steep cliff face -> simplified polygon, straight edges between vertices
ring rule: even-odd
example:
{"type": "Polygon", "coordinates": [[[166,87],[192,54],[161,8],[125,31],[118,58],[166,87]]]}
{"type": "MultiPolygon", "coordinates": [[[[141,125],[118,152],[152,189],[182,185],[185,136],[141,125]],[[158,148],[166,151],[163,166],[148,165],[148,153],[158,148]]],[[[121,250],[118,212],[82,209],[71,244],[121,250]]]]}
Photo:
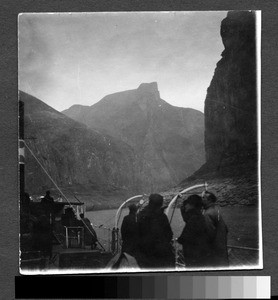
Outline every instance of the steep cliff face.
{"type": "Polygon", "coordinates": [[[207,96],[205,102],[205,136],[206,166],[211,169],[216,168],[220,168],[257,159],[257,111],[256,68],[255,15],[251,12],[229,12],[226,18],[222,21],[221,28],[221,35],[225,49],[222,54],[222,58],[217,64],[213,78],[207,92],[207,96]]]}
{"type": "Polygon", "coordinates": [[[97,103],[89,108],[85,106],[83,110],[74,106],[63,112],[63,113],[72,118],[87,125],[88,127],[109,135],[122,141],[130,145],[136,154],[138,169],[137,168],[138,175],[142,180],[145,192],[154,192],[177,184],[184,178],[190,175],[200,167],[204,162],[204,118],[202,113],[193,109],[175,107],[160,98],[158,87],[156,82],[150,83],[142,83],[137,89],[116,93],[105,97],[97,103]]]}
{"type": "Polygon", "coordinates": [[[209,182],[209,190],[216,194],[219,205],[258,205],[257,147],[257,135],[258,131],[257,122],[257,104],[256,71],[255,15],[251,12],[229,12],[226,18],[221,23],[221,35],[225,49],[222,54],[222,58],[217,64],[213,78],[207,92],[205,103],[205,140],[206,162],[198,171],[181,183],[180,189],[198,183],[202,180],[209,182]]]}
{"type": "MultiPolygon", "coordinates": [[[[25,109],[25,133],[26,143],[34,153],[44,168],[61,188],[69,188],[75,191],[89,192],[98,191],[103,193],[108,192],[126,191],[131,194],[141,185],[136,176],[136,164],[134,152],[129,146],[122,142],[87,128],[86,126],[71,119],[53,109],[41,101],[25,93],[20,92],[20,100],[24,101],[25,109]]],[[[43,193],[45,189],[54,188],[53,184],[28,150],[26,150],[26,191],[32,193],[43,193]]]]}

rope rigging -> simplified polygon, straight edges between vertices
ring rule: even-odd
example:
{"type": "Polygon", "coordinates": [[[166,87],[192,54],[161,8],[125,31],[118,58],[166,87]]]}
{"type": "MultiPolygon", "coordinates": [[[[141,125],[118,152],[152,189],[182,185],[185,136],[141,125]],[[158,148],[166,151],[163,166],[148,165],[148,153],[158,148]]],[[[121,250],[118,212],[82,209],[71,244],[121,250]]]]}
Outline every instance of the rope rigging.
{"type": "MultiPolygon", "coordinates": [[[[76,211],[73,205],[72,205],[66,196],[55,182],[47,171],[41,163],[37,158],[33,152],[24,140],[24,143],[26,147],[27,148],[38,163],[48,177],[54,185],[56,188],[60,193],[60,195],[64,197],[64,198],[67,202],[71,209],[77,214],[77,209],[76,211]]],[[[81,217],[81,220],[83,224],[87,229],[90,234],[94,237],[94,235],[91,231],[89,227],[87,225],[81,217]]],[[[101,245],[99,241],[97,239],[97,242],[101,247],[104,251],[106,249],[101,245]]],[[[81,203],[78,199],[77,200],[81,203]]]]}

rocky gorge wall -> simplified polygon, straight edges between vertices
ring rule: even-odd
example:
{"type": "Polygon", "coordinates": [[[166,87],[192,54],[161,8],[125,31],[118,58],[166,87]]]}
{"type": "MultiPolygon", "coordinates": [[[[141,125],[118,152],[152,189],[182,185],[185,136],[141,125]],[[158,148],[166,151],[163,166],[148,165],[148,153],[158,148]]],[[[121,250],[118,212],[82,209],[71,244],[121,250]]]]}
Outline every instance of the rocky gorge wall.
{"type": "Polygon", "coordinates": [[[258,162],[258,145],[257,136],[258,132],[257,119],[256,56],[255,13],[247,12],[229,12],[221,24],[220,32],[224,46],[221,59],[217,64],[213,78],[207,90],[204,115],[205,121],[205,143],[206,163],[197,171],[179,185],[179,190],[204,181],[208,182],[209,190],[216,194],[220,206],[242,205],[246,206],[259,204],[259,190],[257,170],[258,162]]]}
{"type": "Polygon", "coordinates": [[[222,53],[222,59],[218,62],[210,85],[207,91],[207,95],[205,101],[205,141],[206,163],[204,168],[215,169],[220,169],[226,166],[234,165],[251,161],[256,161],[257,157],[257,100],[256,77],[256,54],[255,13],[245,11],[243,12],[229,12],[221,24],[221,35],[224,46],[224,50],[222,53]]]}

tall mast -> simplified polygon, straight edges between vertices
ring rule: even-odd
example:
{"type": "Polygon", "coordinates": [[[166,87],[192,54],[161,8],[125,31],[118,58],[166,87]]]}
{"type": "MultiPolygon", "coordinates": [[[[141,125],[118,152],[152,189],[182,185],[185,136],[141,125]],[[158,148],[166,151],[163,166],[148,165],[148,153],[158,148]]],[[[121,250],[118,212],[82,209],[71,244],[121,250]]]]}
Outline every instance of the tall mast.
{"type": "Polygon", "coordinates": [[[19,175],[20,193],[20,198],[21,202],[24,198],[25,188],[25,156],[24,137],[24,102],[20,100],[19,103],[19,140],[18,144],[19,154],[18,161],[19,159],[19,175]]]}

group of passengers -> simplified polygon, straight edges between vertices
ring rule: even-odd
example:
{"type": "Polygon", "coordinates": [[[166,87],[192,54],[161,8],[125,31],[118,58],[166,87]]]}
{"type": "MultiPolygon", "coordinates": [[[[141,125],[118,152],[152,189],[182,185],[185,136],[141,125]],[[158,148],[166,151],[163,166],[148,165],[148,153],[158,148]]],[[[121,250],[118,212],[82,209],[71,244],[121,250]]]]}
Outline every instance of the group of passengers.
{"type": "MultiPolygon", "coordinates": [[[[228,266],[227,235],[227,227],[216,204],[217,198],[213,193],[206,191],[200,196],[195,194],[190,196],[183,201],[180,209],[182,218],[185,224],[177,242],[182,245],[184,260],[186,267],[207,267],[228,266]]],[[[163,197],[158,194],[150,194],[148,205],[138,212],[138,207],[134,204],[129,206],[130,214],[124,217],[121,228],[122,244],[122,253],[126,253],[134,257],[141,268],[150,269],[166,269],[175,267],[175,251],[173,245],[173,233],[167,217],[164,211],[167,206],[163,206],[163,197]]],[[[34,220],[32,228],[33,236],[33,249],[41,251],[51,257],[52,253],[53,228],[53,224],[50,211],[54,201],[48,190],[41,202],[44,208],[42,213],[34,220]]],[[[81,219],[77,220],[72,208],[67,208],[62,218],[62,226],[82,226],[84,229],[84,239],[85,245],[89,245],[93,250],[97,242],[97,236],[89,220],[80,214],[81,219]]],[[[29,207],[30,197],[26,194],[22,207],[29,207]]]]}
{"type": "Polygon", "coordinates": [[[35,209],[31,210],[30,207],[31,200],[29,194],[25,193],[23,198],[21,201],[21,219],[20,217],[21,225],[21,234],[27,234],[30,239],[28,243],[27,251],[40,251],[43,255],[51,257],[52,255],[52,245],[53,235],[52,231],[53,227],[54,216],[52,213],[52,207],[54,200],[50,195],[50,191],[47,191],[45,196],[41,200],[41,206],[35,209]]]}
{"type": "MultiPolygon", "coordinates": [[[[41,205],[37,209],[35,213],[36,217],[31,214],[29,206],[30,202],[30,197],[28,193],[25,193],[25,196],[22,202],[22,210],[29,218],[20,218],[23,220],[27,220],[26,222],[22,222],[22,227],[26,227],[31,226],[31,228],[23,228],[25,232],[32,232],[31,250],[38,251],[42,252],[45,256],[52,257],[52,246],[53,242],[57,239],[53,233],[53,229],[58,229],[59,223],[62,230],[64,230],[64,226],[69,227],[84,227],[84,243],[85,247],[88,246],[92,249],[96,248],[97,240],[97,236],[95,231],[92,226],[90,221],[81,213],[78,220],[71,206],[66,208],[64,213],[61,217],[61,222],[55,222],[54,200],[52,196],[50,195],[50,191],[46,191],[45,196],[41,200],[41,205]],[[32,220],[29,220],[31,216],[32,220]]],[[[58,240],[55,242],[59,242],[58,240]]]]}
{"type": "MultiPolygon", "coordinates": [[[[213,193],[206,191],[201,196],[197,195],[191,195],[183,201],[180,210],[185,226],[176,242],[182,245],[184,260],[186,267],[193,268],[228,266],[227,235],[228,230],[216,204],[217,198],[213,193]]],[[[175,268],[175,251],[173,247],[173,233],[167,217],[164,212],[163,201],[163,197],[158,194],[151,194],[149,197],[149,204],[137,214],[137,206],[133,204],[129,206],[129,215],[125,216],[121,227],[122,245],[122,253],[126,253],[136,258],[139,266],[146,269],[175,268]]]]}

